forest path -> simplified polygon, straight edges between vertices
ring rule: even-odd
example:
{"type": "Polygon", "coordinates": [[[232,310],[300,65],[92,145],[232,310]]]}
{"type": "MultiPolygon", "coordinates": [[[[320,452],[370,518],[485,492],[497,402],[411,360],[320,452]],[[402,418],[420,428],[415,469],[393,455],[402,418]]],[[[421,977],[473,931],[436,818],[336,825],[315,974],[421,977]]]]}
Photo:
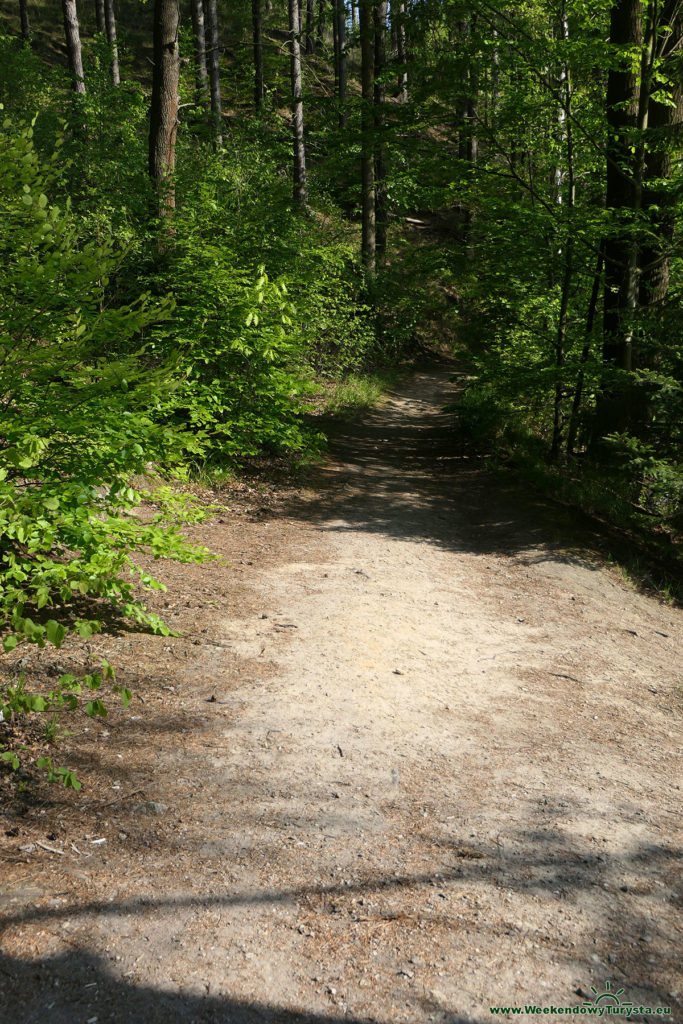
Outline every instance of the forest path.
{"type": "MultiPolygon", "coordinates": [[[[169,640],[127,635],[104,649],[115,662],[125,661],[146,706],[127,724],[123,716],[102,728],[83,764],[99,763],[115,791],[50,809],[59,856],[36,847],[14,871],[2,905],[9,925],[2,943],[0,987],[14,1023],[285,1021],[291,1023],[488,1021],[491,1006],[577,1005],[610,987],[633,1004],[668,1007],[681,998],[681,924],[675,908],[680,827],[680,612],[632,589],[613,571],[563,548],[551,516],[453,449],[449,418],[440,409],[456,392],[447,368],[418,373],[380,408],[336,430],[330,458],[303,490],[283,497],[277,513],[252,507],[242,519],[215,520],[197,533],[231,563],[166,569],[172,593],[188,597],[164,612],[190,635],[169,640]]],[[[23,822],[17,848],[41,823],[37,814],[23,822]]]]}

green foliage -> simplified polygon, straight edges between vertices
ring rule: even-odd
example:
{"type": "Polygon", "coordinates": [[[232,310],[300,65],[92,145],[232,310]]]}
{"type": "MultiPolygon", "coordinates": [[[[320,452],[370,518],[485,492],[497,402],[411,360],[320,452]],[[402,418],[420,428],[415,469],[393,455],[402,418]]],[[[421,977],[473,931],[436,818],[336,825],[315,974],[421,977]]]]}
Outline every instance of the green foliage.
{"type": "MultiPolygon", "coordinates": [[[[0,612],[6,653],[22,644],[61,647],[69,632],[85,640],[102,625],[98,619],[80,617],[76,609],[82,600],[104,600],[116,613],[130,617],[155,632],[168,633],[168,628],[142,605],[137,588],[162,586],[132,559],[136,551],[186,560],[206,557],[185,542],[173,521],[175,508],[142,520],[137,511],[147,494],[130,483],[161,465],[167,475],[202,448],[196,435],[156,420],[163,392],[167,407],[178,383],[170,367],[155,359],[140,341],[143,330],[169,317],[173,305],[143,296],[132,304],[116,304],[106,299],[106,286],[121,260],[110,234],[93,238],[67,200],[55,194],[60,177],[61,135],[49,160],[40,162],[33,140],[32,125],[16,132],[8,118],[0,131],[0,202],[4,214],[0,223],[0,289],[6,300],[0,313],[0,394],[2,429],[0,476],[0,612]]],[[[1,692],[5,715],[73,710],[82,686],[98,690],[103,678],[90,674],[79,681],[63,676],[57,689],[46,696],[28,692],[23,681],[1,692]]],[[[87,714],[105,713],[100,699],[85,705],[87,714]]]]}

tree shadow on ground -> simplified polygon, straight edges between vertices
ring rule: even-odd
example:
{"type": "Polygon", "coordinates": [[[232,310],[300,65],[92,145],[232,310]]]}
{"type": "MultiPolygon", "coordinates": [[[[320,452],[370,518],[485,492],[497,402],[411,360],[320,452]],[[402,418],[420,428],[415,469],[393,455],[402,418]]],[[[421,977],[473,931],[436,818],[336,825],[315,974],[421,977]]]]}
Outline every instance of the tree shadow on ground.
{"type": "Polygon", "coordinates": [[[389,405],[348,421],[328,421],[331,463],[315,470],[310,478],[316,497],[293,495],[285,505],[285,514],[319,523],[323,531],[362,531],[378,533],[400,540],[418,540],[450,550],[512,555],[521,552],[535,552],[536,557],[591,564],[565,552],[557,534],[570,531],[569,519],[510,479],[506,480],[486,468],[486,460],[475,457],[462,443],[456,432],[453,413],[442,410],[457,397],[458,387],[451,380],[453,369],[441,370],[418,377],[411,387],[412,398],[407,401],[399,394],[390,397],[389,405]],[[419,398],[421,385],[425,388],[426,398],[419,398]]]}
{"type": "MultiPolygon", "coordinates": [[[[501,845],[489,839],[474,846],[442,830],[426,827],[423,838],[441,847],[434,866],[423,873],[369,872],[337,880],[293,887],[255,889],[86,901],[73,904],[9,907],[3,918],[6,928],[29,924],[50,928],[66,921],[162,916],[171,925],[186,910],[197,913],[246,907],[309,906],[317,913],[358,914],[357,897],[363,896],[363,913],[392,919],[400,909],[402,893],[412,899],[412,913],[431,925],[451,931],[459,890],[471,893],[478,883],[503,892],[533,894],[532,909],[544,900],[540,933],[538,922],[519,920],[512,908],[506,917],[477,920],[473,925],[482,941],[524,943],[547,942],[546,955],[571,965],[586,989],[610,976],[624,985],[636,1005],[669,1006],[674,1002],[670,987],[678,972],[674,909],[670,902],[681,852],[672,845],[642,841],[619,853],[588,851],[584,839],[533,818],[501,845]],[[575,907],[587,908],[586,898],[593,895],[590,928],[582,930],[582,945],[564,944],[563,914],[575,907]],[[452,855],[444,866],[444,852],[452,855]],[[439,907],[428,909],[433,898],[439,907]]],[[[6,1006],[25,1006],[25,1016],[12,1015],[13,1024],[50,1020],[50,1024],[65,1024],[92,1018],[150,1024],[173,1021],[220,1022],[282,1021],[288,1024],[322,1024],[343,1018],[290,1012],[272,1006],[240,1002],[208,994],[164,993],[115,978],[105,962],[86,949],[36,962],[0,958],[0,986],[6,1006]],[[117,1016],[97,1012],[102,1008],[117,1007],[117,1016]],[[95,1006],[90,994],[96,989],[98,1002],[95,1006]]],[[[555,1001],[569,1000],[569,993],[558,992],[555,1001]]]]}
{"type": "Polygon", "coordinates": [[[653,579],[680,582],[680,569],[672,558],[640,543],[638,537],[576,507],[555,502],[525,486],[514,474],[490,469],[486,457],[478,457],[457,430],[453,409],[461,387],[454,365],[446,364],[418,374],[403,392],[390,395],[388,405],[348,420],[326,419],[331,462],[313,472],[311,482],[317,496],[293,496],[283,510],[292,517],[319,523],[322,531],[361,531],[379,533],[400,540],[416,540],[453,551],[516,556],[526,565],[546,561],[577,565],[591,571],[599,568],[599,558],[613,557],[629,566],[631,577],[650,593],[653,579]]]}
{"type": "MultiPolygon", "coordinates": [[[[85,950],[75,951],[37,961],[25,961],[0,954],[0,998],[7,1012],[6,1021],[17,1024],[84,1024],[88,1021],[118,1024],[265,1024],[364,1024],[372,1024],[372,1018],[356,1018],[345,1015],[298,1012],[262,1002],[239,1001],[225,996],[165,990],[137,984],[115,977],[103,959],[85,950]]],[[[459,1024],[454,1017],[451,1024],[459,1024]]]]}

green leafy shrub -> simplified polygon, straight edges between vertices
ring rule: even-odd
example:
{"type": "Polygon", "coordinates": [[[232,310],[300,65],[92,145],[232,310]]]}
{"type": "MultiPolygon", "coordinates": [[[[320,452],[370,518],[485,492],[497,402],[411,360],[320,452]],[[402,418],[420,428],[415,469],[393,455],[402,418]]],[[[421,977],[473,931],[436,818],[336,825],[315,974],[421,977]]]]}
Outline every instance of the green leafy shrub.
{"type": "MultiPolygon", "coordinates": [[[[169,632],[160,619],[145,610],[138,588],[162,586],[134,563],[135,552],[189,560],[206,556],[186,543],[175,522],[175,504],[157,495],[162,511],[142,519],[138,509],[148,494],[131,486],[133,476],[148,477],[162,464],[166,475],[202,447],[197,435],[157,421],[157,409],[170,403],[178,383],[176,371],[151,355],[140,342],[142,331],[170,316],[172,304],[143,297],[128,306],[112,302],[106,288],[121,259],[110,236],[101,231],[93,238],[66,200],[54,196],[61,169],[61,138],[49,160],[40,161],[34,145],[32,125],[15,132],[7,119],[0,131],[0,290],[5,298],[0,314],[0,611],[6,653],[23,643],[60,647],[70,629],[85,639],[100,627],[100,620],[77,614],[78,601],[103,599],[114,611],[158,632],[169,632]]],[[[57,689],[46,695],[28,693],[25,680],[0,690],[1,717],[74,709],[84,689],[100,688],[102,676],[90,674],[82,680],[63,676],[57,689]]],[[[84,704],[87,714],[102,714],[104,706],[100,699],[84,704]]],[[[114,678],[108,667],[103,678],[114,678]]]]}

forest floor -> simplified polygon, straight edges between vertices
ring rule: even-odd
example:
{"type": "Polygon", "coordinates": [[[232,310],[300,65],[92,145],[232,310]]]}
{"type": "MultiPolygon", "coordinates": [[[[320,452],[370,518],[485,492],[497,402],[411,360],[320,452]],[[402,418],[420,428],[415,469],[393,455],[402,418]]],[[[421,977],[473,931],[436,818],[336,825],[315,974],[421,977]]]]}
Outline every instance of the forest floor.
{"type": "MultiPolygon", "coordinates": [[[[166,564],[160,571],[170,590],[155,605],[182,636],[166,638],[126,632],[90,640],[91,656],[107,655],[137,695],[130,709],[84,725],[63,741],[55,759],[76,768],[85,785],[80,795],[47,785],[38,798],[14,799],[4,807],[0,1018],[18,1024],[286,1022],[457,1022],[490,1020],[490,1006],[581,1006],[607,990],[624,992],[602,1001],[671,1008],[681,1021],[680,806],[681,613],[631,585],[581,546],[562,516],[457,449],[442,405],[456,396],[448,366],[418,372],[375,410],[335,428],[329,459],[298,484],[235,492],[230,508],[190,533],[226,559],[200,566],[166,564]]],[[[59,672],[82,650],[66,646],[56,657],[59,672]]]]}

